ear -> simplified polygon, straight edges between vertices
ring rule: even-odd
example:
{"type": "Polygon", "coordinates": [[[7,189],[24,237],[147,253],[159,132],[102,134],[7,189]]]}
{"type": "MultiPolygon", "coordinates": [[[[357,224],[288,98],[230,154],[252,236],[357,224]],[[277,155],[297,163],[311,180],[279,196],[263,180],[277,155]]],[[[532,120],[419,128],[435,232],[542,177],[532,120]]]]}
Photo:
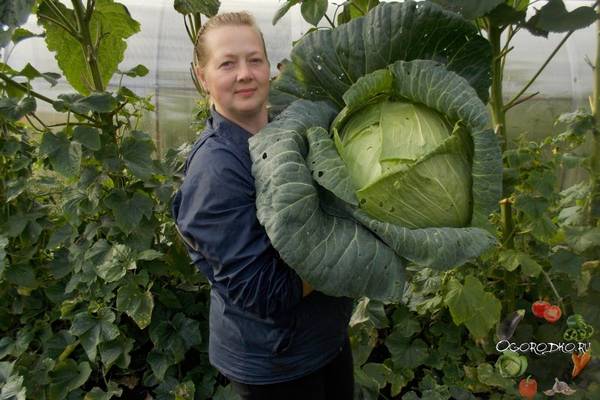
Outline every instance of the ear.
{"type": "Polygon", "coordinates": [[[207,92],[208,90],[208,86],[205,77],[205,72],[203,68],[201,68],[198,64],[194,64],[194,72],[197,78],[203,89],[207,92]]]}

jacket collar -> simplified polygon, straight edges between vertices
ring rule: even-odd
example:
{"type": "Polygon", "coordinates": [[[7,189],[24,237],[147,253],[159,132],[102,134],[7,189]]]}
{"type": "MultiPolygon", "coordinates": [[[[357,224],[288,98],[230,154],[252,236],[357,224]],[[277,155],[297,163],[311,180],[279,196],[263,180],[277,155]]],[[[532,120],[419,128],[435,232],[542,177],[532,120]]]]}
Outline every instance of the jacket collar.
{"type": "Polygon", "coordinates": [[[207,122],[207,128],[215,134],[223,137],[231,141],[236,144],[243,145],[247,145],[249,139],[252,135],[250,132],[240,126],[222,115],[212,106],[210,111],[211,115],[207,122]]]}

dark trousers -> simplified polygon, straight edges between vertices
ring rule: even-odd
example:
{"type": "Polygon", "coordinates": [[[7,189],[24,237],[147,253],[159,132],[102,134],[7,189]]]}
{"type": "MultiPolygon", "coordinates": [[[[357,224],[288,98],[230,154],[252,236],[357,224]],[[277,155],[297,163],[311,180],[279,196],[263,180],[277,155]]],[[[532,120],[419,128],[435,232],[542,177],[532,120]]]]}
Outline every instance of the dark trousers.
{"type": "Polygon", "coordinates": [[[250,385],[231,381],[232,389],[244,400],[353,400],[354,382],[352,353],[348,339],[338,356],[322,368],[308,375],[292,381],[265,385],[250,385]]]}

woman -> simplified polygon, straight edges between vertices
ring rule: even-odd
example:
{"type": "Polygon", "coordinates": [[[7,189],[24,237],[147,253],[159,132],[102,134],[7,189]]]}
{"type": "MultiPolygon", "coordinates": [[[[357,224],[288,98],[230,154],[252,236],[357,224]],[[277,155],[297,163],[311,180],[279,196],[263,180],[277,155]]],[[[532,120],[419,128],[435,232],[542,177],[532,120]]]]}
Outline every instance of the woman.
{"type": "Polygon", "coordinates": [[[195,52],[197,61],[196,76],[213,103],[207,126],[188,157],[184,182],[174,201],[173,210],[177,226],[187,245],[192,260],[211,283],[209,357],[211,364],[231,380],[234,390],[244,399],[353,399],[353,369],[347,329],[352,306],[351,299],[330,297],[314,290],[281,260],[256,217],[254,180],[252,176],[248,140],[268,123],[267,102],[269,87],[269,64],[263,37],[251,16],[244,12],[221,14],[210,19],[199,32],[195,52]]]}

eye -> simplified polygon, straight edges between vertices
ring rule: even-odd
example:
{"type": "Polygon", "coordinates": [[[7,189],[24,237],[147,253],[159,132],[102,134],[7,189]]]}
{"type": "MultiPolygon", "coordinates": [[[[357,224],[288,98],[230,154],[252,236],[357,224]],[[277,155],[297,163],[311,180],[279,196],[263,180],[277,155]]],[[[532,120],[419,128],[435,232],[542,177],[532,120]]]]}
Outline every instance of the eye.
{"type": "Polygon", "coordinates": [[[263,60],[262,58],[253,58],[249,60],[251,61],[250,62],[254,64],[260,64],[264,61],[263,60]]]}
{"type": "Polygon", "coordinates": [[[223,61],[219,66],[219,68],[226,68],[224,69],[230,68],[232,67],[234,63],[231,61],[223,61]]]}

